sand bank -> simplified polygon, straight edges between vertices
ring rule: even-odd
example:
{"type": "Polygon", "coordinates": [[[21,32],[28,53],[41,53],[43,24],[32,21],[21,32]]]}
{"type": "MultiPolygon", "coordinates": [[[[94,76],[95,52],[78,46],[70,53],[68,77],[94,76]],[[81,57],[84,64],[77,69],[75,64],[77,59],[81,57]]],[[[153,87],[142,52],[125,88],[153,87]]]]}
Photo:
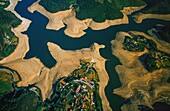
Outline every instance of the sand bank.
{"type": "MultiPolygon", "coordinates": [[[[127,98],[132,100],[132,104],[124,104],[122,107],[122,111],[133,110],[138,111],[138,106],[136,105],[143,104],[152,107],[153,103],[157,101],[160,96],[161,93],[167,94],[169,93],[166,92],[170,90],[169,83],[168,85],[167,80],[170,76],[170,70],[166,69],[164,69],[156,70],[152,72],[148,72],[144,67],[140,61],[138,59],[140,56],[148,52],[148,50],[146,50],[142,52],[130,52],[122,48],[123,46],[122,44],[124,40],[125,36],[129,36],[129,34],[125,32],[120,32],[116,34],[116,39],[111,42],[113,55],[114,55],[119,59],[122,64],[123,65],[120,65],[116,66],[116,70],[119,76],[122,85],[121,87],[114,90],[114,93],[121,96],[126,99],[128,99],[127,98]],[[142,95],[140,99],[138,98],[138,94],[142,95]],[[154,84],[154,88],[152,87],[154,84]]],[[[142,35],[149,39],[151,39],[157,44],[159,49],[168,53],[169,53],[170,49],[170,48],[166,47],[154,37],[145,34],[141,32],[137,32],[133,31],[133,33],[138,35],[142,35]]]]}
{"type": "Polygon", "coordinates": [[[51,13],[45,10],[46,9],[37,3],[41,0],[39,0],[36,2],[28,8],[29,11],[33,13],[34,11],[38,11],[39,12],[45,16],[49,19],[49,22],[46,27],[47,29],[58,30],[66,26],[64,24],[68,25],[67,26],[66,30],[64,31],[66,35],[77,38],[82,36],[87,32],[83,31],[85,30],[89,27],[93,29],[94,30],[101,30],[107,28],[111,26],[123,24],[127,24],[129,23],[127,15],[130,14],[135,11],[142,9],[145,6],[137,7],[126,7],[122,10],[121,11],[123,14],[123,18],[112,20],[106,20],[105,22],[99,23],[95,22],[91,19],[82,20],[78,20],[75,16],[76,16],[76,13],[72,9],[64,11],[62,11],[55,13],[51,13]]]}
{"type": "MultiPolygon", "coordinates": [[[[22,81],[21,80],[18,84],[18,86],[28,86],[28,85],[36,83],[38,80],[39,82],[39,76],[41,75],[41,71],[44,67],[44,66],[39,59],[35,58],[33,58],[26,60],[22,58],[24,58],[26,54],[29,50],[28,38],[27,35],[22,34],[21,32],[26,31],[28,28],[31,22],[30,20],[23,18],[13,9],[15,8],[17,4],[20,0],[10,0],[10,5],[5,9],[8,10],[15,14],[18,18],[22,20],[22,22],[19,26],[14,29],[11,29],[14,33],[19,39],[18,45],[17,46],[13,53],[11,54],[7,57],[0,61],[0,65],[8,67],[18,72],[21,77],[22,81]]],[[[43,101],[46,98],[44,93],[46,93],[46,89],[43,94],[43,101]]],[[[45,69],[48,70],[48,68],[45,69]]]]}
{"type": "Polygon", "coordinates": [[[17,28],[13,29],[12,30],[17,37],[19,38],[19,42],[16,48],[13,53],[9,55],[9,56],[5,58],[1,61],[0,60],[0,64],[2,64],[17,60],[23,58],[28,51],[29,50],[28,39],[27,35],[22,34],[21,32],[26,31],[29,26],[31,22],[30,20],[23,18],[17,13],[14,9],[17,4],[19,0],[10,0],[10,5],[5,9],[8,10],[15,14],[18,18],[22,20],[22,22],[17,28]]]}
{"type": "Polygon", "coordinates": [[[170,14],[147,14],[141,13],[137,13],[137,14],[133,16],[135,22],[138,23],[143,23],[141,22],[145,19],[160,19],[168,21],[170,21],[170,14]]]}
{"type": "Polygon", "coordinates": [[[0,65],[2,65],[10,68],[16,71],[20,74],[22,81],[21,80],[18,84],[18,86],[27,86],[34,83],[36,80],[38,78],[41,67],[43,67],[42,63],[38,59],[34,58],[27,60],[22,59],[24,58],[26,54],[29,50],[28,38],[27,35],[22,34],[21,32],[26,31],[29,26],[31,22],[31,21],[21,17],[14,9],[17,4],[20,1],[18,0],[10,0],[10,5],[5,9],[8,10],[15,14],[18,18],[22,20],[22,22],[19,26],[14,29],[11,29],[14,33],[19,39],[18,45],[17,46],[13,53],[11,54],[7,57],[0,61],[0,65]]]}
{"type": "MultiPolygon", "coordinates": [[[[12,54],[1,61],[0,62],[1,65],[5,66],[17,71],[20,75],[22,80],[18,84],[18,86],[27,86],[33,84],[37,86],[41,89],[42,95],[43,100],[50,97],[52,89],[52,84],[59,78],[64,76],[68,76],[71,72],[79,67],[79,60],[84,57],[91,57],[96,60],[97,63],[95,67],[98,72],[100,80],[100,84],[99,93],[102,99],[103,108],[108,111],[112,109],[109,107],[109,103],[105,95],[104,89],[106,86],[108,82],[109,78],[105,69],[105,62],[106,60],[100,56],[99,49],[105,47],[102,45],[95,44],[90,48],[73,51],[67,51],[63,50],[58,46],[54,44],[48,42],[48,46],[51,53],[55,59],[56,59],[57,63],[54,67],[50,69],[45,67],[41,62],[40,60],[34,57],[35,58],[27,59],[23,59],[26,53],[28,52],[29,48],[28,41],[28,37],[25,35],[20,33],[26,30],[31,22],[31,21],[28,20],[23,18],[14,11],[15,6],[17,5],[18,1],[15,1],[11,0],[10,5],[7,9],[14,13],[16,16],[22,20],[22,24],[16,28],[11,30],[13,30],[13,31],[19,39],[19,41],[18,45],[16,49],[12,54]]],[[[59,29],[64,26],[63,22],[62,22],[64,17],[65,18],[64,20],[66,24],[71,24],[72,26],[72,23],[67,20],[65,16],[68,18],[69,15],[72,14],[74,15],[74,12],[70,10],[66,10],[68,11],[58,13],[53,15],[51,19],[52,19],[54,23],[50,22],[46,28],[51,27],[50,25],[58,24],[52,28],[59,29]],[[53,18],[57,16],[58,17],[54,20],[55,19],[53,18]]],[[[76,27],[77,33],[79,33],[78,29],[84,30],[84,25],[87,29],[85,22],[83,27],[81,24],[83,22],[78,20],[77,22],[81,22],[79,26],[73,26],[76,27]]],[[[71,16],[71,17],[73,21],[77,20],[76,18],[71,16]]],[[[64,32],[69,32],[69,28],[64,32]]],[[[39,10],[44,10],[41,8],[39,8],[39,10]]],[[[46,11],[45,15],[48,15],[46,11]]],[[[51,17],[51,13],[50,16],[48,17],[51,17]]]]}
{"type": "Polygon", "coordinates": [[[44,65],[40,62],[41,61],[35,58],[31,58],[33,59],[25,60],[21,60],[23,59],[16,61],[5,64],[3,64],[3,65],[12,69],[18,72],[21,77],[22,81],[18,83],[18,86],[28,86],[29,84],[33,84],[36,80],[37,79],[38,79],[41,69],[43,66],[44,65]]]}

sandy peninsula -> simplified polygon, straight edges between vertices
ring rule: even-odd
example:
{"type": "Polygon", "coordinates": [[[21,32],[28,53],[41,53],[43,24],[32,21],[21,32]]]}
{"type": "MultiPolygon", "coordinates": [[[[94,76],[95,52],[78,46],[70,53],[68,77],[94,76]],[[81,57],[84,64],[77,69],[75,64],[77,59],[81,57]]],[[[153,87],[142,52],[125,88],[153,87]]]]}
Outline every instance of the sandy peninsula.
{"type": "MultiPolygon", "coordinates": [[[[170,90],[169,83],[167,83],[167,80],[170,76],[170,70],[168,69],[164,69],[156,70],[152,72],[148,72],[141,63],[138,58],[142,55],[148,52],[148,50],[146,50],[142,52],[130,52],[126,50],[123,49],[123,45],[122,44],[124,40],[125,36],[130,36],[128,33],[124,32],[120,32],[116,34],[116,39],[112,41],[111,40],[112,48],[112,53],[119,59],[122,64],[123,65],[120,65],[116,66],[116,70],[119,76],[122,85],[121,87],[114,90],[113,93],[114,93],[121,96],[126,99],[130,99],[132,103],[133,104],[125,104],[121,107],[122,111],[133,111],[131,110],[137,111],[139,110],[137,105],[143,104],[152,108],[152,105],[156,102],[157,102],[163,101],[167,103],[170,101],[164,101],[164,97],[161,96],[162,93],[165,97],[169,95],[170,94],[168,94],[170,90]]],[[[142,35],[149,39],[152,39],[157,45],[159,50],[161,50],[170,54],[170,48],[167,47],[154,37],[141,32],[137,32],[133,31],[134,34],[138,35],[142,35]]],[[[170,44],[166,43],[169,45],[170,45],[170,44]]]]}
{"type": "Polygon", "coordinates": [[[14,32],[14,33],[19,39],[18,45],[17,46],[13,53],[11,54],[7,57],[0,61],[0,65],[5,66],[14,70],[18,72],[22,80],[18,84],[18,86],[27,86],[36,82],[39,77],[41,73],[40,73],[44,66],[39,59],[35,58],[33,58],[26,60],[22,58],[24,58],[26,54],[29,50],[28,38],[27,35],[20,33],[27,30],[31,22],[30,20],[23,18],[14,10],[15,7],[19,1],[20,0],[10,0],[10,5],[5,9],[8,10],[15,14],[18,18],[22,20],[22,21],[21,25],[20,25],[14,29],[11,30],[14,32]]]}
{"type": "Polygon", "coordinates": [[[170,21],[170,14],[146,14],[139,12],[141,13],[137,13],[137,14],[133,16],[135,22],[138,23],[143,23],[141,22],[145,19],[160,19],[168,21],[170,21]]]}
{"type": "Polygon", "coordinates": [[[105,69],[105,62],[106,60],[100,56],[99,49],[105,47],[102,45],[95,44],[89,48],[73,51],[67,51],[62,49],[57,45],[52,43],[48,43],[48,47],[50,52],[56,61],[57,63],[54,67],[50,69],[45,67],[41,62],[40,60],[36,58],[32,58],[27,60],[23,59],[21,59],[7,63],[1,64],[2,65],[10,68],[17,71],[20,75],[22,80],[18,84],[18,86],[27,86],[33,84],[37,86],[41,89],[42,95],[43,100],[50,97],[52,90],[52,84],[54,83],[60,78],[64,76],[67,76],[80,66],[79,61],[81,58],[88,57],[95,59],[96,63],[95,69],[96,69],[99,75],[100,82],[99,85],[99,94],[102,100],[102,104],[105,111],[110,111],[111,109],[108,101],[105,94],[105,90],[104,90],[108,82],[109,78],[107,73],[105,69]]]}
{"type": "Polygon", "coordinates": [[[22,81],[18,83],[18,86],[27,86],[34,83],[36,78],[37,78],[39,73],[40,67],[42,67],[42,64],[39,59],[33,58],[29,60],[25,60],[22,58],[24,58],[26,54],[29,50],[28,38],[27,35],[21,33],[21,32],[26,31],[29,26],[31,22],[30,20],[23,18],[14,10],[15,7],[19,1],[20,0],[10,0],[10,5],[5,9],[8,10],[15,14],[18,18],[22,20],[22,23],[16,28],[11,30],[14,32],[14,33],[19,39],[18,45],[17,46],[13,53],[11,54],[7,57],[0,61],[0,65],[2,65],[10,68],[17,71],[20,75],[22,79],[22,81]],[[28,79],[29,78],[31,79],[28,79]],[[32,80],[33,79],[35,80],[32,80]]]}
{"type": "Polygon", "coordinates": [[[100,87],[99,89],[100,95],[102,99],[103,108],[106,110],[111,110],[110,106],[109,108],[109,103],[105,95],[104,89],[108,82],[109,78],[105,69],[105,62],[106,60],[100,56],[99,49],[105,47],[102,45],[95,44],[90,48],[74,51],[67,51],[63,50],[58,46],[52,43],[48,43],[48,46],[51,53],[55,59],[56,59],[57,63],[54,67],[50,69],[45,67],[41,62],[40,60],[34,57],[35,58],[27,59],[23,59],[25,55],[28,51],[29,50],[28,37],[25,35],[20,33],[26,30],[31,22],[32,21],[26,20],[28,19],[23,18],[14,11],[15,6],[17,5],[18,1],[15,1],[11,0],[10,3],[11,3],[9,7],[6,10],[13,12],[16,16],[22,20],[22,24],[16,28],[12,30],[19,39],[19,42],[17,47],[13,53],[9,56],[5,58],[1,61],[0,62],[1,65],[5,66],[17,71],[20,75],[22,80],[18,84],[18,86],[27,86],[32,84],[36,84],[41,90],[42,94],[43,101],[44,100],[50,96],[52,88],[52,84],[59,78],[64,76],[68,76],[73,70],[79,67],[79,60],[84,57],[90,57],[94,58],[97,62],[96,67],[97,72],[98,70],[100,81],[100,87]]]}
{"type": "MultiPolygon", "coordinates": [[[[105,69],[105,62],[106,60],[100,56],[99,50],[100,48],[104,48],[104,45],[99,45],[95,43],[94,45],[89,48],[73,51],[67,51],[62,49],[57,45],[52,43],[48,43],[48,47],[50,52],[55,59],[57,63],[54,67],[50,69],[44,66],[38,58],[23,59],[25,55],[28,51],[29,50],[28,37],[20,32],[26,31],[29,26],[31,22],[32,21],[26,20],[28,19],[23,18],[14,11],[14,9],[17,4],[19,0],[14,1],[10,0],[10,5],[6,10],[13,12],[16,16],[22,20],[22,24],[17,27],[18,28],[12,29],[12,30],[19,39],[19,42],[17,47],[13,53],[9,56],[0,61],[0,65],[5,66],[14,70],[18,72],[22,80],[18,83],[18,86],[27,86],[33,84],[37,86],[41,89],[42,95],[43,100],[50,97],[52,90],[52,84],[57,80],[63,76],[67,76],[73,71],[79,67],[79,61],[81,58],[88,57],[95,59],[97,63],[95,67],[99,75],[100,81],[99,86],[100,84],[99,90],[99,94],[102,100],[102,104],[105,111],[110,111],[111,109],[109,105],[109,103],[106,97],[104,90],[108,82],[109,78],[107,73],[105,69]]],[[[61,15],[61,20],[58,20],[59,18],[54,22],[63,20],[63,18],[61,15]]],[[[64,25],[62,21],[61,23],[59,27],[60,29],[62,24],[64,25]]],[[[71,10],[67,12],[64,12],[67,14],[68,12],[72,12],[71,10]]],[[[56,13],[60,15],[64,14],[60,12],[62,14],[56,13]]]]}
{"type": "Polygon", "coordinates": [[[10,0],[10,5],[5,9],[8,10],[15,14],[18,18],[22,20],[22,21],[21,25],[20,25],[14,29],[11,30],[14,32],[14,33],[19,39],[18,45],[17,46],[13,53],[11,54],[7,57],[0,61],[0,65],[2,65],[10,68],[17,71],[20,75],[22,79],[22,81],[18,83],[18,86],[27,86],[34,83],[36,78],[37,78],[40,71],[41,67],[44,67],[41,62],[41,61],[35,58],[34,58],[27,60],[22,59],[24,58],[26,54],[29,50],[28,38],[27,35],[21,33],[21,32],[26,31],[29,26],[31,22],[30,20],[23,18],[14,10],[15,7],[19,1],[20,0],[10,0]],[[33,79],[35,80],[32,80],[33,79]]]}
{"type": "MultiPolygon", "coordinates": [[[[15,14],[18,18],[22,20],[22,21],[21,25],[20,25],[14,29],[11,30],[14,32],[14,33],[19,39],[18,45],[17,46],[13,53],[11,54],[7,57],[0,61],[0,65],[8,67],[18,72],[19,73],[22,80],[18,84],[18,86],[27,86],[36,82],[38,79],[41,73],[40,73],[44,66],[39,59],[35,58],[33,58],[26,60],[22,58],[24,58],[26,54],[29,50],[28,38],[27,35],[20,33],[27,30],[31,22],[30,20],[23,18],[14,10],[15,7],[20,0],[10,0],[10,5],[5,9],[8,10],[15,14]]],[[[48,70],[48,68],[45,69],[48,70]]],[[[44,98],[45,100],[45,97],[44,98]]]]}
{"type": "Polygon", "coordinates": [[[71,37],[77,38],[82,36],[87,32],[83,31],[85,30],[89,27],[94,30],[101,30],[109,27],[114,25],[127,24],[129,23],[127,15],[131,14],[133,12],[141,9],[145,7],[146,6],[136,7],[124,7],[124,9],[120,11],[124,14],[123,18],[119,19],[111,20],[106,20],[105,22],[99,23],[95,22],[91,19],[82,20],[82,21],[77,19],[75,16],[76,13],[75,13],[73,9],[68,10],[64,11],[62,11],[55,13],[51,13],[46,10],[45,9],[45,8],[38,4],[40,0],[31,5],[28,9],[31,12],[37,11],[45,16],[49,19],[49,22],[46,27],[47,29],[58,30],[66,26],[68,27],[64,30],[65,34],[71,37]]]}
{"type": "Polygon", "coordinates": [[[15,50],[12,54],[5,58],[1,61],[0,60],[0,64],[2,64],[17,60],[23,58],[28,50],[29,50],[28,39],[27,35],[22,34],[21,32],[26,31],[29,26],[31,22],[30,20],[23,18],[17,13],[14,9],[17,4],[19,0],[10,0],[10,5],[5,9],[8,10],[15,14],[18,18],[22,20],[22,22],[17,28],[13,29],[11,29],[14,33],[19,39],[19,42],[15,50]]]}
{"type": "Polygon", "coordinates": [[[99,85],[99,94],[101,98],[103,107],[105,111],[111,111],[111,109],[109,105],[109,103],[107,99],[105,94],[105,90],[104,90],[108,82],[109,78],[107,73],[105,69],[105,62],[106,60],[102,57],[100,55],[99,49],[102,48],[104,48],[104,45],[99,45],[96,43],[92,46],[89,48],[85,48],[80,50],[70,51],[66,50],[68,51],[62,49],[58,46],[57,45],[52,43],[48,43],[48,47],[51,54],[57,62],[56,67],[51,69],[52,71],[57,70],[58,79],[59,78],[65,76],[67,76],[73,71],[79,67],[79,60],[82,58],[88,57],[93,58],[96,62],[95,69],[97,70],[99,77],[100,80],[99,85]]]}

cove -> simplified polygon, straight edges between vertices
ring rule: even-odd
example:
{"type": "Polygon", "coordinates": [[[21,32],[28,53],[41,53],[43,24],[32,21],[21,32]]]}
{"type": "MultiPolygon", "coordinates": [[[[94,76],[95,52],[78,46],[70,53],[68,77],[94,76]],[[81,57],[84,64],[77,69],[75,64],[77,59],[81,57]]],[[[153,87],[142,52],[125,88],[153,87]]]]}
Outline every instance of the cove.
{"type": "Polygon", "coordinates": [[[106,94],[107,97],[110,103],[111,108],[115,111],[121,111],[121,109],[120,108],[124,101],[124,99],[118,96],[113,94],[113,89],[117,88],[121,86],[118,75],[115,70],[114,67],[122,63],[114,56],[112,54],[110,41],[114,39],[117,32],[122,31],[139,31],[147,33],[147,30],[151,28],[157,24],[167,24],[168,22],[160,20],[154,19],[149,19],[145,20],[140,24],[136,24],[133,20],[131,16],[129,16],[129,24],[113,26],[108,28],[104,30],[95,31],[90,29],[86,30],[87,34],[80,38],[71,38],[65,35],[64,32],[65,28],[63,28],[58,31],[51,30],[47,30],[46,27],[48,20],[46,17],[39,13],[35,11],[34,13],[30,13],[27,9],[30,5],[36,1],[37,0],[21,0],[23,1],[19,2],[15,9],[21,16],[28,19],[32,21],[27,31],[23,33],[28,35],[29,39],[30,50],[29,51],[26,55],[25,59],[29,59],[30,58],[35,57],[39,58],[44,65],[49,68],[53,67],[56,63],[54,59],[50,54],[47,47],[47,42],[51,42],[56,44],[60,46],[62,49],[67,50],[77,50],[83,48],[88,48],[95,42],[99,44],[103,44],[106,46],[105,48],[100,50],[101,56],[107,59],[106,65],[106,69],[108,73],[110,79],[108,84],[105,90],[106,94]]]}

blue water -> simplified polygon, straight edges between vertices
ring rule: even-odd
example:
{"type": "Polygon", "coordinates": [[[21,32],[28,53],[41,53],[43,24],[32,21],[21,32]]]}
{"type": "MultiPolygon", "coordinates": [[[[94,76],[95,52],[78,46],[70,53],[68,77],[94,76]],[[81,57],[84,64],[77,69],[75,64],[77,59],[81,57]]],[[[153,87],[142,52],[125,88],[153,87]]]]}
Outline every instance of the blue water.
{"type": "Polygon", "coordinates": [[[45,66],[50,68],[53,67],[56,63],[54,59],[50,54],[47,47],[47,42],[52,42],[58,45],[63,49],[66,50],[75,50],[83,48],[88,48],[95,42],[99,44],[103,44],[106,46],[104,49],[100,49],[100,52],[102,56],[108,60],[106,63],[106,69],[109,75],[110,79],[108,84],[105,90],[106,94],[107,97],[110,103],[111,108],[115,111],[120,111],[120,106],[123,104],[124,100],[120,97],[112,93],[114,89],[121,86],[118,75],[115,70],[114,67],[122,63],[119,62],[119,61],[116,57],[112,55],[111,50],[111,46],[110,41],[114,39],[115,38],[115,34],[120,31],[134,31],[132,30],[145,32],[157,24],[166,24],[167,22],[165,21],[153,19],[144,20],[141,24],[137,24],[133,21],[131,17],[128,25],[123,25],[113,26],[108,28],[104,30],[96,31],[91,30],[90,27],[87,31],[86,29],[87,34],[82,37],[78,39],[69,37],[64,34],[64,29],[66,28],[63,28],[58,31],[51,30],[47,30],[46,27],[48,20],[46,17],[39,13],[35,11],[34,13],[30,13],[27,9],[32,3],[36,1],[37,0],[22,0],[22,1],[18,3],[17,7],[15,9],[21,16],[31,20],[32,22],[30,26],[26,32],[23,32],[28,35],[29,39],[30,50],[29,51],[26,55],[25,59],[28,59],[35,56],[40,59],[45,66]]]}

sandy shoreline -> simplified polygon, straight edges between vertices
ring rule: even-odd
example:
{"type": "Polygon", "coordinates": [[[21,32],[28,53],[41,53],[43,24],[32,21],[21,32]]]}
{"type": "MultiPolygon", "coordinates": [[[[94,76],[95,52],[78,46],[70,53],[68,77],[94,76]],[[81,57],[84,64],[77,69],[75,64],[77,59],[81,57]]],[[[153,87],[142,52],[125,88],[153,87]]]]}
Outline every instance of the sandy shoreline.
{"type": "Polygon", "coordinates": [[[14,33],[19,39],[18,45],[17,46],[13,53],[11,54],[7,57],[0,61],[0,65],[2,65],[10,68],[17,71],[20,75],[22,79],[22,81],[18,83],[18,86],[27,86],[34,83],[38,73],[39,68],[40,67],[42,67],[42,64],[38,59],[34,58],[27,60],[25,60],[23,59],[28,51],[29,51],[28,36],[24,34],[23,34],[20,32],[26,31],[29,26],[31,22],[30,20],[23,18],[14,10],[15,7],[20,0],[10,0],[10,5],[5,9],[8,10],[15,14],[18,18],[22,20],[22,22],[19,26],[12,30],[14,33]],[[36,69],[37,67],[38,69],[36,69]],[[28,79],[29,78],[31,79],[28,79]],[[32,80],[33,79],[35,80],[32,80]]]}
{"type": "Polygon", "coordinates": [[[10,5],[5,9],[8,10],[15,14],[18,18],[22,20],[22,22],[19,26],[12,30],[14,33],[19,39],[18,45],[17,46],[13,53],[9,55],[9,56],[0,61],[0,65],[5,66],[12,69],[16,71],[20,74],[22,81],[21,80],[18,84],[18,86],[27,86],[36,82],[41,73],[40,73],[42,68],[44,68],[44,66],[39,59],[35,58],[33,58],[26,60],[22,58],[24,58],[26,54],[29,50],[28,36],[24,34],[20,33],[27,30],[31,22],[30,20],[23,18],[14,10],[15,7],[20,0],[10,0],[10,5]]]}
{"type": "Polygon", "coordinates": [[[20,75],[22,79],[23,80],[18,83],[18,86],[27,86],[31,84],[34,84],[40,88],[42,92],[42,96],[43,100],[50,97],[52,93],[52,84],[54,83],[60,78],[64,76],[68,76],[70,74],[76,69],[80,66],[79,61],[81,58],[88,57],[95,59],[96,63],[95,69],[97,70],[100,79],[99,86],[99,94],[102,100],[102,104],[105,111],[111,111],[108,100],[107,99],[105,93],[105,88],[108,83],[109,78],[107,73],[105,69],[105,63],[106,59],[102,58],[100,55],[99,50],[100,48],[104,48],[104,45],[99,45],[95,43],[91,48],[86,48],[79,50],[73,51],[65,50],[61,49],[58,45],[52,43],[48,43],[48,47],[51,54],[56,61],[57,63],[55,66],[50,69],[45,67],[41,62],[39,59],[35,58],[27,59],[29,60],[22,59],[8,63],[2,65],[10,68],[17,71],[20,75]]]}
{"type": "MultiPolygon", "coordinates": [[[[135,101],[135,104],[125,104],[121,107],[122,111],[133,110],[138,111],[138,106],[136,105],[143,104],[144,104],[150,107],[152,107],[153,103],[157,101],[157,99],[159,96],[159,94],[163,93],[169,90],[170,90],[170,88],[167,82],[165,81],[163,82],[162,79],[164,78],[165,79],[170,77],[170,70],[166,69],[162,69],[154,71],[151,73],[146,70],[138,59],[140,56],[148,52],[147,50],[146,50],[142,52],[130,52],[122,48],[123,46],[122,44],[124,40],[125,36],[129,36],[129,34],[125,32],[119,32],[118,34],[117,32],[116,39],[112,41],[111,40],[112,48],[112,53],[119,59],[122,64],[123,65],[120,65],[116,66],[116,70],[119,76],[122,85],[121,87],[114,90],[113,93],[114,93],[123,97],[124,98],[133,98],[133,101],[135,101]],[[137,92],[142,94],[143,96],[144,97],[140,100],[141,99],[135,99],[135,95],[133,94],[137,93],[137,92]],[[155,87],[152,93],[150,93],[150,89],[151,89],[153,84],[155,84],[155,87]],[[162,83],[160,83],[161,81],[162,81],[162,83]]],[[[161,44],[156,38],[151,36],[144,34],[146,33],[131,31],[135,34],[140,35],[146,36],[145,37],[153,40],[158,45],[158,49],[160,49],[170,54],[170,49],[161,44]]]]}
{"type": "MultiPolygon", "coordinates": [[[[52,43],[48,43],[49,50],[57,62],[57,63],[54,67],[50,69],[45,67],[41,62],[40,60],[34,57],[34,58],[27,59],[23,59],[26,53],[28,52],[29,48],[28,39],[27,35],[21,34],[21,32],[26,31],[29,26],[31,22],[32,21],[26,20],[28,19],[23,18],[14,11],[14,9],[17,4],[19,0],[15,1],[11,0],[10,2],[10,6],[6,9],[12,12],[19,18],[23,21],[22,22],[17,28],[13,29],[13,31],[19,39],[19,42],[14,52],[9,56],[0,61],[0,65],[5,66],[17,71],[20,75],[22,80],[18,84],[18,86],[27,86],[31,84],[35,84],[37,86],[41,89],[42,95],[43,100],[50,97],[52,89],[52,84],[59,78],[64,76],[68,76],[71,72],[79,67],[79,59],[80,59],[84,57],[90,57],[94,58],[97,62],[96,66],[95,67],[98,72],[100,80],[99,94],[102,99],[102,103],[103,107],[106,111],[111,110],[110,106],[105,94],[104,90],[108,82],[109,78],[105,69],[105,62],[106,60],[100,56],[99,49],[104,47],[103,45],[99,45],[95,43],[91,48],[89,48],[73,51],[67,51],[63,50],[58,46],[52,43]]],[[[65,25],[61,21],[60,27],[61,29],[62,24],[65,25]]],[[[67,22],[66,18],[65,20],[65,24],[67,22]]],[[[68,13],[67,11],[64,13],[68,13]]],[[[79,28],[82,26],[80,25],[81,26],[77,28],[79,28]]],[[[60,12],[59,15],[61,15],[60,12]]]]}
{"type": "Polygon", "coordinates": [[[17,37],[19,38],[19,42],[16,48],[12,54],[11,54],[7,57],[0,61],[0,64],[3,64],[13,61],[24,58],[25,55],[28,51],[29,50],[28,39],[27,35],[22,34],[21,32],[26,31],[29,26],[31,22],[30,20],[23,18],[16,12],[15,11],[14,9],[17,4],[19,0],[10,0],[10,5],[5,9],[8,10],[15,14],[18,18],[22,20],[21,26],[20,24],[17,28],[13,29],[12,30],[17,37]]]}
{"type": "Polygon", "coordinates": [[[145,7],[146,6],[136,7],[126,7],[122,10],[121,11],[123,14],[124,15],[123,18],[119,19],[111,20],[106,20],[105,22],[99,23],[95,22],[91,19],[82,20],[82,21],[77,19],[75,16],[75,12],[71,9],[70,10],[62,11],[55,13],[51,13],[45,10],[46,9],[37,3],[41,0],[38,0],[38,1],[31,5],[28,9],[29,11],[33,13],[34,11],[38,11],[39,12],[45,16],[49,19],[49,22],[46,27],[47,29],[58,30],[66,26],[64,25],[65,23],[67,27],[65,31],[64,31],[66,35],[71,36],[69,37],[77,38],[82,36],[87,33],[83,30],[85,30],[89,27],[94,30],[101,30],[109,27],[114,25],[127,24],[129,23],[127,15],[131,14],[133,12],[141,9],[145,7]]]}
{"type": "Polygon", "coordinates": [[[143,23],[141,22],[145,19],[159,19],[163,20],[170,21],[170,14],[147,14],[141,13],[137,13],[137,14],[133,16],[135,22],[138,23],[143,23]]]}
{"type": "Polygon", "coordinates": [[[33,84],[38,76],[39,75],[38,72],[40,69],[40,65],[42,68],[42,65],[40,61],[38,59],[34,58],[33,58],[29,60],[25,60],[22,58],[24,58],[26,54],[29,50],[28,36],[24,34],[23,34],[20,32],[26,31],[29,26],[31,22],[30,20],[23,18],[14,10],[15,7],[20,0],[10,0],[10,5],[5,9],[8,10],[15,14],[18,18],[22,20],[22,22],[19,26],[12,30],[14,33],[19,39],[18,45],[17,46],[13,53],[12,53],[7,57],[0,61],[0,65],[8,67],[18,72],[23,80],[18,83],[18,86],[28,86],[29,84],[33,84]]]}
{"type": "MultiPolygon", "coordinates": [[[[35,57],[27,60],[23,59],[29,50],[28,38],[27,35],[22,34],[21,32],[26,31],[32,21],[30,21],[22,17],[14,11],[14,8],[17,4],[19,0],[10,0],[10,5],[7,9],[14,13],[16,16],[22,20],[22,24],[16,28],[12,30],[19,39],[19,42],[16,49],[12,54],[0,61],[0,65],[5,66],[17,71],[21,75],[22,81],[18,83],[18,86],[27,86],[31,84],[34,84],[40,88],[42,92],[42,96],[43,100],[50,97],[52,89],[52,84],[59,78],[64,76],[68,76],[73,70],[79,68],[79,60],[84,57],[91,57],[96,60],[97,63],[95,67],[99,75],[100,81],[99,94],[102,100],[102,104],[105,111],[111,111],[108,101],[105,94],[105,88],[109,80],[109,78],[105,68],[105,59],[100,56],[99,49],[104,47],[104,45],[99,45],[95,43],[92,47],[74,51],[67,51],[62,49],[57,45],[52,43],[48,43],[48,47],[51,54],[53,56],[57,63],[54,67],[50,69],[44,66],[40,60],[35,57]]],[[[116,66],[116,70],[120,76],[120,79],[123,84],[122,88],[117,89],[113,92],[126,98],[132,94],[136,84],[140,86],[143,87],[147,90],[150,84],[155,82],[159,81],[159,77],[165,76],[169,74],[169,70],[162,70],[156,71],[149,75],[145,75],[149,73],[144,69],[142,65],[137,58],[148,51],[137,53],[133,53],[126,51],[122,50],[122,42],[124,39],[124,35],[128,34],[124,32],[120,32],[117,36],[115,40],[111,42],[115,46],[113,54],[118,57],[123,65],[116,66]],[[155,79],[155,81],[151,80],[155,79]]],[[[113,25],[124,24],[128,23],[128,19],[127,15],[131,13],[136,10],[138,10],[143,7],[126,8],[122,11],[124,15],[123,19],[111,20],[107,20],[102,23],[97,23],[89,19],[81,21],[75,18],[75,13],[71,10],[62,11],[54,14],[48,12],[36,2],[28,10],[32,12],[36,10],[44,15],[49,18],[49,22],[47,26],[47,29],[59,30],[60,28],[65,27],[66,23],[67,27],[64,34],[74,37],[80,37],[85,34],[84,30],[85,30],[89,27],[95,30],[101,30],[113,25]]],[[[158,41],[151,37],[157,44],[159,49],[165,51],[169,53],[170,50],[168,49],[158,41]]],[[[158,87],[154,93],[153,97],[157,97],[160,92],[169,89],[168,86],[164,89],[158,87]]],[[[135,32],[133,33],[141,34],[145,36],[147,35],[143,33],[135,32]]],[[[149,102],[146,104],[150,104],[149,102]]],[[[150,38],[149,36],[146,37],[150,38]]]]}
{"type": "Polygon", "coordinates": [[[57,63],[57,65],[55,69],[58,69],[57,74],[58,74],[58,78],[65,76],[67,76],[72,72],[79,67],[79,61],[81,58],[88,57],[93,58],[96,62],[96,64],[95,69],[97,70],[99,77],[100,80],[99,85],[99,94],[101,98],[103,107],[105,111],[111,111],[111,109],[109,105],[109,103],[107,99],[105,94],[105,90],[104,90],[108,82],[109,78],[107,73],[105,69],[105,62],[106,60],[102,57],[100,55],[99,49],[102,48],[104,48],[104,45],[99,45],[96,43],[90,48],[86,48],[79,50],[71,51],[67,50],[63,50],[58,46],[57,45],[52,43],[48,43],[48,47],[50,51],[51,54],[56,61],[57,63]]]}

